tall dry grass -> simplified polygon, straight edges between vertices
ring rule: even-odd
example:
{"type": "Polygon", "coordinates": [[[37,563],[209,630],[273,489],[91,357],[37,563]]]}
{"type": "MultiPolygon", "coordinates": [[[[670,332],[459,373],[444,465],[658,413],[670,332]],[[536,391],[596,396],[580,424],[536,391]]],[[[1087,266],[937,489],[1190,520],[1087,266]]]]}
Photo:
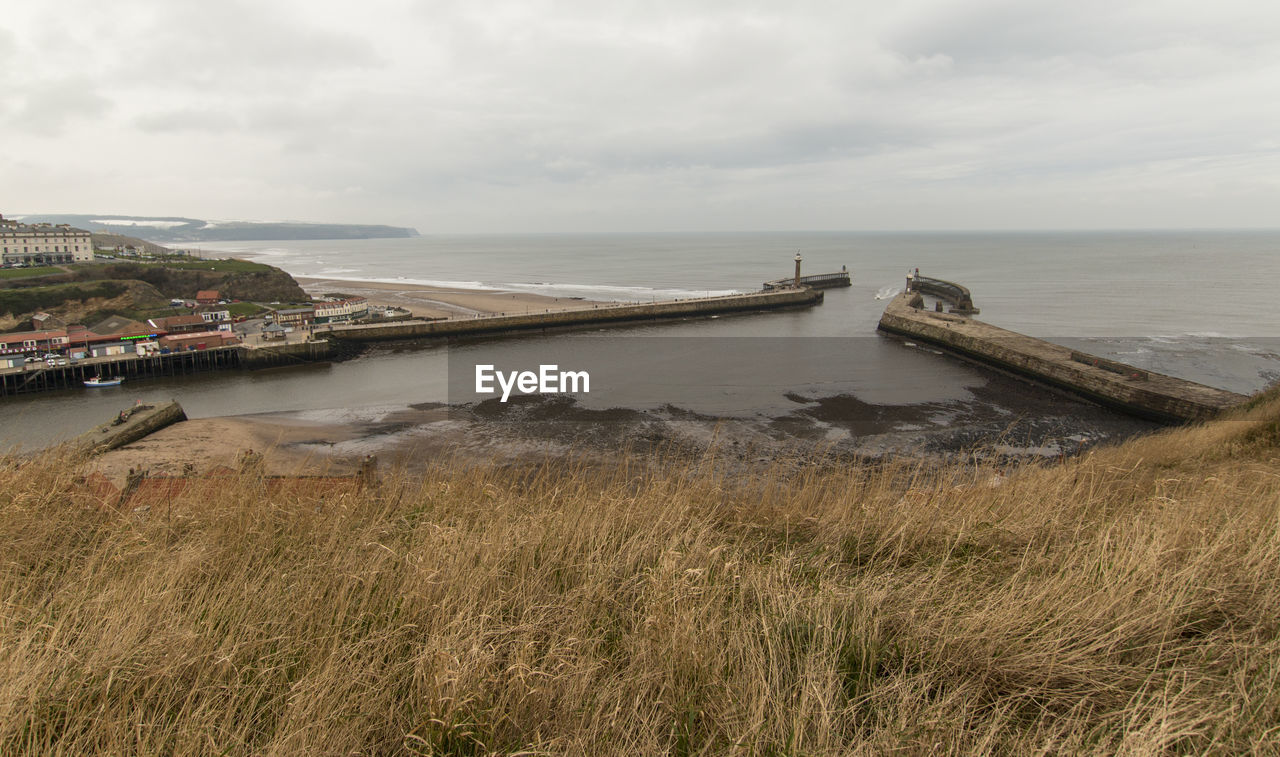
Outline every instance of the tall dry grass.
{"type": "Polygon", "coordinates": [[[120,514],[100,509],[77,482],[75,460],[4,461],[0,471],[0,747],[3,754],[489,754],[828,754],[909,752],[1265,752],[1280,749],[1280,530],[1280,400],[1270,399],[1239,420],[1166,433],[1067,461],[1011,471],[903,460],[872,469],[781,465],[747,475],[716,460],[622,460],[604,469],[567,462],[527,472],[438,463],[420,480],[391,475],[378,490],[307,502],[270,496],[253,476],[187,491],[165,513],[120,514]]]}

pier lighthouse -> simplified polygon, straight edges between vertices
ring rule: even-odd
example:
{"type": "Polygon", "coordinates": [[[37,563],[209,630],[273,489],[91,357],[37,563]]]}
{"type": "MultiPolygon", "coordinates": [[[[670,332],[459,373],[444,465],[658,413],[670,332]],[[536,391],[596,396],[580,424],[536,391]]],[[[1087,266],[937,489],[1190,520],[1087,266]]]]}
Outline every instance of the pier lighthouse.
{"type": "Polygon", "coordinates": [[[795,261],[795,269],[794,286],[798,289],[801,285],[801,266],[802,258],[799,252],[797,252],[794,259],[795,261]]]}

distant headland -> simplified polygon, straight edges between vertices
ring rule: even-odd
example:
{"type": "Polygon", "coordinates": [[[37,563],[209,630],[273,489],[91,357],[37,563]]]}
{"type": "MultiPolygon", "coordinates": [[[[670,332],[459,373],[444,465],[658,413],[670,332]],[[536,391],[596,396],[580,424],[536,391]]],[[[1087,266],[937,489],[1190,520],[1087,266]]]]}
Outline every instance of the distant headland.
{"type": "Polygon", "coordinates": [[[282,222],[214,221],[180,217],[66,214],[31,214],[14,218],[27,223],[69,224],[74,227],[100,233],[126,234],[159,243],[205,242],[287,239],[292,240],[403,238],[421,236],[416,229],[381,225],[282,222]]]}

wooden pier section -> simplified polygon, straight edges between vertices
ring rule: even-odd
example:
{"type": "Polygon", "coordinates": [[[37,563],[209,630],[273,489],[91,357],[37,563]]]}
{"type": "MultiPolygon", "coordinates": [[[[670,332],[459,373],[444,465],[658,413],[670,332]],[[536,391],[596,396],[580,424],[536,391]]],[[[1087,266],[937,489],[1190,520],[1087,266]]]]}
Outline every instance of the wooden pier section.
{"type": "Polygon", "coordinates": [[[84,389],[84,380],[95,376],[124,378],[126,387],[131,380],[181,376],[226,369],[254,369],[287,366],[326,361],[329,357],[329,344],[324,339],[306,342],[257,346],[230,346],[146,356],[131,355],[86,359],[59,366],[50,366],[43,362],[29,364],[22,368],[0,370],[0,398],[20,394],[67,389],[84,389]]]}
{"type": "Polygon", "coordinates": [[[429,321],[405,321],[392,323],[359,325],[336,325],[323,333],[330,338],[341,341],[374,341],[457,337],[602,324],[708,316],[723,313],[756,311],[813,306],[823,301],[823,293],[809,288],[794,289],[650,303],[608,305],[570,310],[555,310],[539,313],[481,316],[476,318],[429,321]]]}
{"type": "Polygon", "coordinates": [[[42,362],[29,364],[25,367],[0,371],[0,397],[37,392],[84,387],[84,380],[100,375],[104,378],[121,377],[128,381],[132,379],[187,375],[221,369],[242,367],[243,347],[230,346],[142,357],[134,355],[109,358],[91,358],[60,366],[50,366],[42,362]]]}
{"type": "Polygon", "coordinates": [[[934,312],[923,308],[923,295],[918,291],[908,291],[897,296],[887,306],[879,323],[881,330],[938,346],[976,361],[1013,372],[1068,391],[1100,404],[1137,416],[1164,423],[1182,423],[1208,419],[1246,400],[1243,395],[1104,359],[991,325],[959,314],[934,312]]]}

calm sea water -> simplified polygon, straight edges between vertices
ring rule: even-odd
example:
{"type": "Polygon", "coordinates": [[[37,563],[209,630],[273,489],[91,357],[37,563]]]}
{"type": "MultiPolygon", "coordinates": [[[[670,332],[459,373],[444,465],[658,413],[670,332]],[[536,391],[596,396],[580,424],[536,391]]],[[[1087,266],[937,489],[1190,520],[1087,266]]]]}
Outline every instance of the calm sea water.
{"type": "MultiPolygon", "coordinates": [[[[854,287],[828,291],[824,305],[804,311],[634,326],[590,332],[597,340],[651,339],[592,353],[592,362],[606,355],[611,386],[592,391],[592,406],[651,406],[661,399],[674,408],[717,417],[775,417],[796,410],[798,398],[855,397],[860,406],[913,407],[962,402],[1000,406],[982,390],[993,380],[989,371],[878,335],[874,328],[887,298],[901,289],[908,268],[968,285],[986,321],[1156,370],[1240,392],[1254,392],[1280,378],[1280,308],[1272,286],[1280,271],[1280,231],[1205,232],[631,234],[430,236],[410,239],[221,243],[217,248],[283,268],[294,275],[475,288],[492,287],[560,296],[641,301],[758,289],[762,281],[788,276],[799,251],[806,274],[851,269],[854,287]],[[782,342],[810,345],[779,359],[782,342]]],[[[132,401],[177,398],[193,418],[288,410],[319,418],[369,418],[410,404],[448,400],[448,371],[481,359],[535,364],[554,351],[569,362],[585,340],[553,335],[378,353],[332,366],[285,371],[213,374],[180,380],[139,382],[115,389],[65,392],[4,400],[7,415],[0,441],[35,446],[80,430],[132,401]]]]}

